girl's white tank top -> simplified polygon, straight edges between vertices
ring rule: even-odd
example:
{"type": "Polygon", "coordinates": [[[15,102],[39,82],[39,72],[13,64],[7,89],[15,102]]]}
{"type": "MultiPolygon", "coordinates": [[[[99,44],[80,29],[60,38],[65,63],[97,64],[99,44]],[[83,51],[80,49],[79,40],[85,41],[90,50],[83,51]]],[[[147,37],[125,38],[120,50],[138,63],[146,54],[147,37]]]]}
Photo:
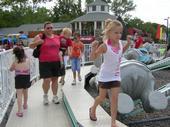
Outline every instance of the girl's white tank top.
{"type": "Polygon", "coordinates": [[[115,81],[121,81],[120,74],[120,66],[121,60],[123,49],[123,47],[121,41],[119,41],[119,50],[116,52],[115,53],[112,49],[112,46],[107,43],[108,41],[107,39],[105,43],[107,48],[107,49],[106,53],[103,54],[104,60],[104,62],[102,64],[99,72],[98,81],[104,82],[115,81]]]}

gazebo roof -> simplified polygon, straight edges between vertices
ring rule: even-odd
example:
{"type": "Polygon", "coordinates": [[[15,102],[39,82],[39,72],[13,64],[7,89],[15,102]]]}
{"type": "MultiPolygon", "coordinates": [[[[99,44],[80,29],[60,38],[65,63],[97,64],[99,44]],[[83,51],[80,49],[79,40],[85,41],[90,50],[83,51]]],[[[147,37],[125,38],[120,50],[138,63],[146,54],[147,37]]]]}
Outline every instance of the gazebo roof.
{"type": "Polygon", "coordinates": [[[89,13],[79,17],[71,21],[71,23],[75,22],[88,21],[104,21],[109,18],[111,19],[115,19],[117,18],[113,15],[111,15],[108,13],[94,12],[96,13],[89,13]]]}
{"type": "Polygon", "coordinates": [[[98,5],[109,5],[107,3],[101,0],[95,0],[95,1],[87,5],[87,6],[98,5]]]}

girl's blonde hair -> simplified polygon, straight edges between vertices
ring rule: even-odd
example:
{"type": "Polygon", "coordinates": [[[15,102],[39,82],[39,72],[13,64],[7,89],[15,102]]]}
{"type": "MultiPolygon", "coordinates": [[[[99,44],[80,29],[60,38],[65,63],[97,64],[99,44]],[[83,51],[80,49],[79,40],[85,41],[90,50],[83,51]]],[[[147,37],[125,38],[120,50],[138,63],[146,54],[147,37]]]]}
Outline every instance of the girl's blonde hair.
{"type": "Polygon", "coordinates": [[[112,19],[106,19],[105,22],[105,27],[103,28],[107,28],[106,27],[109,23],[113,21],[112,19]]]}
{"type": "Polygon", "coordinates": [[[64,35],[68,34],[72,34],[72,30],[69,28],[63,28],[62,33],[64,35]]]}
{"type": "Polygon", "coordinates": [[[116,26],[117,27],[122,27],[123,30],[123,26],[121,22],[117,20],[114,20],[108,19],[106,20],[105,21],[105,27],[103,32],[102,32],[104,36],[104,39],[107,39],[108,37],[108,35],[109,31],[114,30],[116,26]]]}

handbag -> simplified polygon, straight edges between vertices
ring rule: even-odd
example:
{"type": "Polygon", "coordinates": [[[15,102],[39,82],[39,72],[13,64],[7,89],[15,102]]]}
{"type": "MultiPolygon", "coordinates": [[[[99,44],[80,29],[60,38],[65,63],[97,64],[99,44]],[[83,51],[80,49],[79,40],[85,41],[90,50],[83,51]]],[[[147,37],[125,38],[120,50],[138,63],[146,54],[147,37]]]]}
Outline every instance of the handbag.
{"type": "Polygon", "coordinates": [[[39,45],[33,50],[33,54],[32,54],[35,58],[39,58],[41,45],[39,45]]]}
{"type": "MultiPolygon", "coordinates": [[[[35,58],[39,58],[40,54],[40,49],[42,44],[38,45],[37,46],[33,51],[33,54],[32,54],[35,58]]],[[[41,37],[41,39],[45,40],[43,39],[45,39],[45,34],[43,33],[41,37]]]]}

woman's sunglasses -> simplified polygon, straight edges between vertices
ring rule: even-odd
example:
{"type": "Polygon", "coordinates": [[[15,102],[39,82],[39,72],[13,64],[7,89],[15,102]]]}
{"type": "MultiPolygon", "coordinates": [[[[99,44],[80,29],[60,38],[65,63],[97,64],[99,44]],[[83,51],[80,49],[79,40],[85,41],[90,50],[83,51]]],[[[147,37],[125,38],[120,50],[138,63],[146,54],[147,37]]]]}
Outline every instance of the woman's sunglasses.
{"type": "Polygon", "coordinates": [[[48,27],[45,29],[49,29],[47,30],[52,29],[53,29],[53,27],[48,27]]]}

